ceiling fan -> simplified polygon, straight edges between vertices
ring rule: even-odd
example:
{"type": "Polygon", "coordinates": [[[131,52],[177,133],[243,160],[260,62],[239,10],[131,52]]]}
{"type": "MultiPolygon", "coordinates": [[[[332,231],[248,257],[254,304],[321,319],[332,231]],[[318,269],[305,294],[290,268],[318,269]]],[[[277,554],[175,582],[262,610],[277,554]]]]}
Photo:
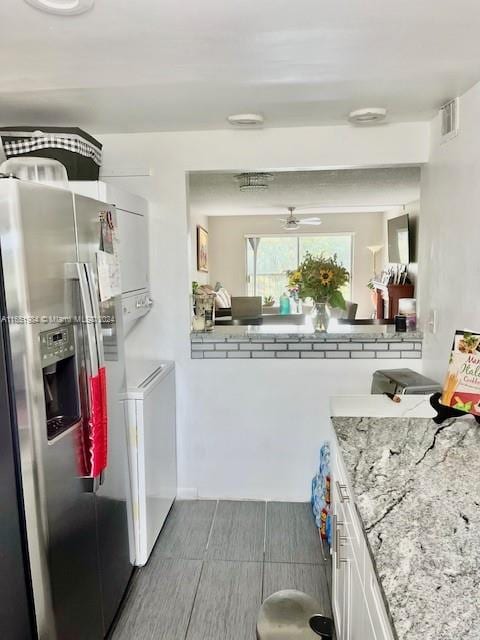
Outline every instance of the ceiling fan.
{"type": "Polygon", "coordinates": [[[310,225],[314,226],[319,225],[322,223],[321,219],[317,217],[303,218],[299,218],[294,215],[295,207],[289,206],[288,208],[289,214],[287,218],[282,218],[278,219],[283,223],[283,228],[288,231],[292,231],[298,229],[300,225],[310,225]]]}

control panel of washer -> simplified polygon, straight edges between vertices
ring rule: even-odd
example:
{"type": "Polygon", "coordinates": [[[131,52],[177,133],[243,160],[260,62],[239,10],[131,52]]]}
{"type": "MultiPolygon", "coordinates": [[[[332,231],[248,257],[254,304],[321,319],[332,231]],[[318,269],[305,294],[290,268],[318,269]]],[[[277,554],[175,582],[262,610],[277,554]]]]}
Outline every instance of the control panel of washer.
{"type": "Polygon", "coordinates": [[[123,311],[124,315],[128,315],[141,316],[146,314],[151,309],[153,302],[149,294],[150,293],[137,293],[124,296],[122,300],[123,304],[123,311]]]}

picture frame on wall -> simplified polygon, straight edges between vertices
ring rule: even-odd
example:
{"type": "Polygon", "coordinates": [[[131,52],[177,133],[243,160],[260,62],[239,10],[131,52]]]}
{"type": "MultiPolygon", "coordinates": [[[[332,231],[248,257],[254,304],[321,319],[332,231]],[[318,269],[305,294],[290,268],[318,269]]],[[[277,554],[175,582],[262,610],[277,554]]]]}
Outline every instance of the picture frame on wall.
{"type": "Polygon", "coordinates": [[[197,225],[197,270],[201,272],[208,273],[208,231],[199,225],[197,225]]]}

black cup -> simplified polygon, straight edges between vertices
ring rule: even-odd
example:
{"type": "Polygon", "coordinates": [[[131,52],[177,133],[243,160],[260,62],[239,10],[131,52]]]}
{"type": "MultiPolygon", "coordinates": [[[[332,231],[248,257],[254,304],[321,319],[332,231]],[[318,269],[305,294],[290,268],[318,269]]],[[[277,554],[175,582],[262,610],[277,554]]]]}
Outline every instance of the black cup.
{"type": "Polygon", "coordinates": [[[407,320],[406,316],[400,315],[396,315],[394,320],[395,322],[395,331],[398,332],[406,332],[407,330],[407,320]]]}

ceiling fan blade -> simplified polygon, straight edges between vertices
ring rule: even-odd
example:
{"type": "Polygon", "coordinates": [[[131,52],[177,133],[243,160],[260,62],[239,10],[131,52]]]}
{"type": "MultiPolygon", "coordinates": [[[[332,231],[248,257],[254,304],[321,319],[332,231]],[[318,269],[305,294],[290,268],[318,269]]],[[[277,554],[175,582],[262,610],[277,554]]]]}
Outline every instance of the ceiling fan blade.
{"type": "Polygon", "coordinates": [[[298,204],[295,209],[298,213],[299,212],[307,210],[313,210],[321,208],[324,204],[318,202],[314,203],[306,203],[299,205],[298,204]]]}
{"type": "Polygon", "coordinates": [[[319,225],[323,222],[318,218],[310,218],[306,219],[301,219],[299,220],[299,224],[310,225],[319,225]]]}

